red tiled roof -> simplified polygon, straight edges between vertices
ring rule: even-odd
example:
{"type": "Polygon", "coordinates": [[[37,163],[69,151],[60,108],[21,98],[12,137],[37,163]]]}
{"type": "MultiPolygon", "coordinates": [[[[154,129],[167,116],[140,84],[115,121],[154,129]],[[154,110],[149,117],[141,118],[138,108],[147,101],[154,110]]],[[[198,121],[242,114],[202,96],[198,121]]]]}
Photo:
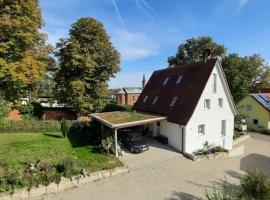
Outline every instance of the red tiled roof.
{"type": "Polygon", "coordinates": [[[218,59],[211,59],[206,62],[202,62],[179,66],[174,67],[156,71],[154,72],[148,82],[134,106],[135,110],[154,113],[168,116],[168,121],[171,122],[183,125],[187,124],[194,111],[211,73],[218,59]],[[173,107],[169,107],[171,102],[174,97],[178,97],[177,101],[173,107]],[[183,76],[180,84],[175,84],[180,74],[183,76]],[[162,85],[166,77],[171,77],[166,85],[162,85]],[[159,97],[157,102],[153,105],[152,103],[155,97],[159,97]],[[146,96],[148,96],[147,100],[144,103],[143,101],[146,96]]]}

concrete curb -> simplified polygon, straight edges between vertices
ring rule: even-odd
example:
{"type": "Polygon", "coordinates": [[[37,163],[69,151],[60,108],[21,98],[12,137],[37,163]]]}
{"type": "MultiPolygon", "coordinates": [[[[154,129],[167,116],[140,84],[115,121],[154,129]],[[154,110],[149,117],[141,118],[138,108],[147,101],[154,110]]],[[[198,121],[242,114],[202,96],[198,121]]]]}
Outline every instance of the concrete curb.
{"type": "Polygon", "coordinates": [[[207,160],[214,160],[222,158],[228,158],[229,156],[227,152],[218,152],[209,154],[205,155],[202,155],[196,156],[192,154],[189,154],[185,153],[185,154],[188,158],[195,162],[199,162],[207,160]]]}
{"type": "Polygon", "coordinates": [[[241,136],[233,141],[233,146],[235,146],[239,144],[247,141],[250,137],[248,134],[244,134],[246,135],[241,136]]]}
{"type": "Polygon", "coordinates": [[[61,183],[60,181],[59,185],[52,183],[47,186],[39,186],[31,189],[30,191],[26,189],[14,190],[16,191],[12,194],[8,193],[9,192],[1,193],[0,194],[0,200],[18,200],[27,199],[32,197],[36,197],[49,194],[54,193],[68,189],[78,187],[81,185],[93,182],[121,174],[129,172],[129,168],[125,166],[121,167],[115,167],[114,169],[98,171],[85,176],[79,175],[71,177],[71,179],[67,178],[61,178],[61,183]]]}

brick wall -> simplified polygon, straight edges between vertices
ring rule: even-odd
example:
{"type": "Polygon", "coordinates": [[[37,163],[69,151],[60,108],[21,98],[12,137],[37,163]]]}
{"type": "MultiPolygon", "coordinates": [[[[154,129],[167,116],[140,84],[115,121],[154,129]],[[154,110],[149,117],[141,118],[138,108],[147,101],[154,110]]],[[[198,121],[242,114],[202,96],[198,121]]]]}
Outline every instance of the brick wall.
{"type": "Polygon", "coordinates": [[[45,110],[43,114],[42,119],[47,120],[59,120],[63,119],[70,120],[76,120],[77,118],[77,113],[73,111],[67,110],[45,110]]]}
{"type": "Polygon", "coordinates": [[[140,94],[127,94],[126,97],[126,104],[130,105],[134,105],[136,102],[140,94]]]}

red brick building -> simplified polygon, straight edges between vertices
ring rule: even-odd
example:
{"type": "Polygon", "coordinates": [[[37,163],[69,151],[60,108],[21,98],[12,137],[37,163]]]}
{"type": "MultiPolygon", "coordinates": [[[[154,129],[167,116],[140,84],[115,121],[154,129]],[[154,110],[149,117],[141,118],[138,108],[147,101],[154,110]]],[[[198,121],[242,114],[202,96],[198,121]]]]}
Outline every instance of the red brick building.
{"type": "Polygon", "coordinates": [[[142,88],[126,87],[124,88],[119,90],[115,95],[116,103],[122,105],[134,105],[136,102],[142,91],[142,88]]]}

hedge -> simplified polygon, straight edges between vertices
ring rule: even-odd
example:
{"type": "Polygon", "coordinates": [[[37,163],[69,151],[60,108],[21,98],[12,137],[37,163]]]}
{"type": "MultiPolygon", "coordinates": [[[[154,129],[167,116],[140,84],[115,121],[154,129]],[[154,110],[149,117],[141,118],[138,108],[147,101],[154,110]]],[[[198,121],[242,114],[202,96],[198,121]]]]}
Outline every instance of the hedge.
{"type": "Polygon", "coordinates": [[[121,111],[130,111],[132,110],[132,106],[130,105],[124,105],[112,104],[108,104],[103,108],[102,112],[106,112],[121,111]]]}
{"type": "Polygon", "coordinates": [[[11,121],[13,120],[0,120],[0,133],[23,133],[44,132],[60,132],[61,130],[61,123],[60,121],[52,120],[47,121],[31,120],[11,121]]]}

